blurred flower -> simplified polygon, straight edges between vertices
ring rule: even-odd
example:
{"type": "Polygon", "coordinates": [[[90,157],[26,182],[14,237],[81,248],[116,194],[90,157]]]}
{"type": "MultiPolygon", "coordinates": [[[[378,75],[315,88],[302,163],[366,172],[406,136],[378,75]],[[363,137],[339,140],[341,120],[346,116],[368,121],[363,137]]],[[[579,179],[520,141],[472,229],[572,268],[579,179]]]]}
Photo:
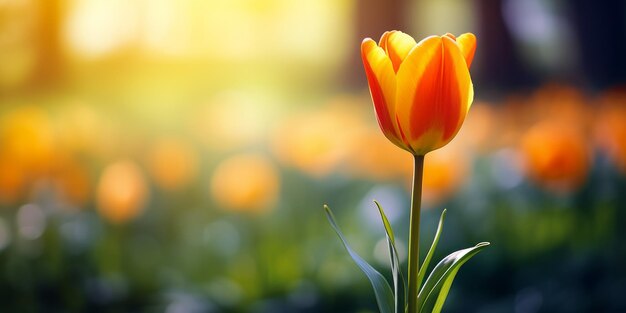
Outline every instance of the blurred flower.
{"type": "Polygon", "coordinates": [[[68,160],[63,162],[63,163],[54,174],[52,178],[56,186],[57,190],[63,198],[64,201],[77,206],[83,206],[90,200],[92,184],[88,171],[80,164],[74,160],[68,160]]]}
{"type": "Polygon", "coordinates": [[[177,190],[186,186],[194,179],[197,169],[197,156],[191,145],[183,141],[172,138],[162,138],[155,143],[149,153],[148,160],[148,165],[151,173],[157,185],[166,190],[177,190]]]}
{"type": "Polygon", "coordinates": [[[229,158],[221,162],[214,171],[210,184],[210,190],[213,197],[224,209],[231,210],[237,212],[264,213],[272,209],[276,203],[280,186],[280,180],[279,175],[276,169],[268,159],[262,156],[253,154],[241,154],[229,158]]]}
{"type": "Polygon", "coordinates": [[[460,186],[467,176],[470,165],[470,158],[464,157],[459,157],[464,151],[459,144],[452,144],[435,151],[429,153],[424,164],[422,200],[425,204],[425,208],[431,207],[441,202],[454,193],[460,186]]]}
{"type": "Polygon", "coordinates": [[[48,172],[53,164],[52,163],[56,143],[53,129],[50,124],[50,121],[45,111],[33,106],[26,106],[14,110],[5,115],[0,124],[0,149],[12,159],[19,164],[24,171],[30,175],[40,175],[48,172]]]}
{"type": "Polygon", "coordinates": [[[296,167],[311,175],[319,177],[326,175],[334,170],[342,161],[351,159],[351,151],[349,145],[364,127],[364,118],[365,112],[359,104],[354,104],[351,99],[336,99],[335,102],[321,108],[317,111],[306,112],[289,117],[278,126],[273,135],[272,147],[279,160],[285,163],[296,167]]]}
{"type": "Polygon", "coordinates": [[[358,132],[353,140],[347,143],[351,149],[349,161],[341,168],[352,176],[361,178],[372,179],[378,181],[383,181],[405,176],[404,174],[411,171],[413,164],[412,158],[402,150],[398,149],[392,144],[376,129],[368,127],[358,132]]]}
{"type": "Polygon", "coordinates": [[[469,71],[476,45],[476,37],[470,33],[462,34],[458,39],[450,34],[428,37],[418,43],[410,36],[398,31],[384,33],[378,46],[371,38],[364,39],[361,46],[361,53],[379,125],[387,138],[398,146],[416,155],[424,155],[447,144],[457,134],[473,101],[473,88],[469,71]]]}
{"type": "Polygon", "coordinates": [[[521,141],[521,148],[524,155],[527,175],[534,181],[552,191],[562,193],[574,191],[584,183],[590,166],[591,158],[590,151],[585,138],[580,131],[567,124],[550,122],[542,122],[529,129],[521,141]]]}
{"type": "Polygon", "coordinates": [[[15,160],[7,156],[0,153],[0,204],[13,204],[21,197],[25,186],[26,180],[23,170],[15,160]]]}
{"type": "Polygon", "coordinates": [[[98,184],[96,197],[99,213],[110,222],[118,224],[126,222],[133,219],[142,213],[144,209],[148,195],[148,191],[143,173],[136,164],[128,160],[121,160],[107,166],[102,173],[98,184]]]}
{"type": "Polygon", "coordinates": [[[614,164],[622,173],[626,174],[626,107],[623,106],[626,102],[626,93],[620,94],[605,94],[603,101],[603,106],[600,110],[596,119],[595,132],[595,139],[600,148],[606,153],[614,164]]]}
{"type": "Polygon", "coordinates": [[[551,83],[553,84],[547,84],[535,91],[526,107],[529,112],[532,122],[536,122],[548,119],[566,124],[573,125],[586,132],[591,125],[593,115],[591,109],[588,105],[588,100],[580,90],[573,87],[562,85],[551,83]]]}

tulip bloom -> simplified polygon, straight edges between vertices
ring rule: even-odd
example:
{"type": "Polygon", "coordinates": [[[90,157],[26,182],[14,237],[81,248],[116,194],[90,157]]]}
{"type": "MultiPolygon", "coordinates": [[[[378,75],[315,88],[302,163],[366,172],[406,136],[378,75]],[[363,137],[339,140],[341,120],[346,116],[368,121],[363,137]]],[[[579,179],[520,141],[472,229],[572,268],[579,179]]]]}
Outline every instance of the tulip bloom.
{"type": "Polygon", "coordinates": [[[450,34],[427,37],[418,43],[410,36],[399,31],[384,32],[378,44],[370,38],[364,39],[361,46],[361,53],[378,122],[385,136],[396,145],[418,156],[442,147],[452,140],[460,128],[471,105],[473,98],[473,87],[469,71],[476,47],[476,37],[470,32],[457,37],[450,34]]]}

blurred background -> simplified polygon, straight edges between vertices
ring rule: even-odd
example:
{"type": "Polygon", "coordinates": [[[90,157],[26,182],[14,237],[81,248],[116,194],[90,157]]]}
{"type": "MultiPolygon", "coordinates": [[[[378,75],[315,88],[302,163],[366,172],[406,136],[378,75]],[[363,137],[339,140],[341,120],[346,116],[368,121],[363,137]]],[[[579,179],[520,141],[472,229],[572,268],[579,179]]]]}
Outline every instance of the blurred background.
{"type": "MultiPolygon", "coordinates": [[[[388,275],[385,235],[372,199],[380,200],[400,238],[406,238],[412,156],[389,143],[377,127],[358,50],[363,37],[378,38],[385,30],[400,29],[418,38],[433,34],[474,32],[479,40],[472,71],[476,100],[460,133],[450,145],[426,156],[422,245],[430,245],[441,209],[448,208],[448,218],[435,259],[485,240],[493,245],[466,264],[454,283],[444,312],[626,312],[626,61],[626,2],[620,1],[494,0],[341,0],[234,0],[228,1],[168,0],[0,0],[0,307],[3,312],[376,312],[376,303],[367,280],[350,259],[323,216],[322,204],[331,206],[354,249],[388,275]]],[[[400,240],[400,253],[406,258],[406,240],[400,240]]]]}

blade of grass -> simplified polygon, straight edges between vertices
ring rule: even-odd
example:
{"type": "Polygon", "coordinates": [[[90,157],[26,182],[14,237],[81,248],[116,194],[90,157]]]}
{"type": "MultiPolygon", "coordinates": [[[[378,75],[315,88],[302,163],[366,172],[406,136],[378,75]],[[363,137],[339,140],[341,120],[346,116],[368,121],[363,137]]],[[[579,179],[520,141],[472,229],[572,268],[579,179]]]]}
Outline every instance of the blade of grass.
{"type": "Polygon", "coordinates": [[[378,305],[380,313],[394,313],[394,294],[386,279],[368,263],[363,259],[350,247],[338,226],[336,222],[333,214],[329,207],[325,205],[324,208],[328,219],[332,227],[339,237],[351,257],[357,265],[366,275],[372,285],[378,305]]]}
{"type": "Polygon", "coordinates": [[[379,211],[387,237],[388,246],[394,287],[395,301],[395,313],[404,313],[406,294],[406,284],[404,276],[400,267],[400,263],[395,241],[394,233],[391,225],[386,216],[382,207],[378,201],[374,201],[379,211]],[[402,283],[402,293],[400,291],[400,280],[402,283]],[[401,300],[399,297],[401,293],[403,296],[401,300]]]}
{"type": "Polygon", "coordinates": [[[428,269],[429,264],[433,256],[437,246],[443,227],[443,223],[444,223],[447,210],[445,208],[441,214],[436,233],[430,248],[426,256],[418,274],[418,288],[420,288],[422,282],[428,269]]]}

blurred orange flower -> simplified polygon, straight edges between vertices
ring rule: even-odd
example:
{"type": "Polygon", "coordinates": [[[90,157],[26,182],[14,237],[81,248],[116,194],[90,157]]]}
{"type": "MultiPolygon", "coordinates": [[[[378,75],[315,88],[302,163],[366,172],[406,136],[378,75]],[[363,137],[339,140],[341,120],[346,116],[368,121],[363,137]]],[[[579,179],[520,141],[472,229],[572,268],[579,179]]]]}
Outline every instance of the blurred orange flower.
{"type": "Polygon", "coordinates": [[[470,166],[468,157],[459,158],[464,150],[460,149],[459,145],[449,145],[429,154],[427,158],[427,162],[424,163],[423,183],[423,190],[422,194],[423,200],[426,205],[431,207],[441,202],[454,193],[461,185],[467,176],[470,166]]]}
{"type": "Polygon", "coordinates": [[[593,116],[591,109],[588,105],[588,100],[580,90],[573,87],[551,83],[543,86],[536,91],[531,98],[528,106],[535,121],[540,121],[545,119],[556,120],[566,124],[575,125],[581,130],[586,131],[591,124],[591,119],[593,116]]]}
{"type": "Polygon", "coordinates": [[[619,95],[605,96],[605,103],[599,112],[596,120],[595,133],[595,138],[597,143],[602,150],[606,152],[608,156],[615,165],[622,173],[626,174],[626,107],[623,106],[626,101],[626,93],[619,95]],[[615,99],[608,99],[609,97],[615,99]]]}
{"type": "Polygon", "coordinates": [[[99,213],[105,218],[111,222],[117,224],[124,223],[135,218],[143,212],[148,196],[148,190],[145,178],[139,167],[134,162],[127,160],[121,160],[107,166],[102,173],[98,184],[96,197],[99,213]]]}
{"type": "Polygon", "coordinates": [[[378,130],[373,127],[368,127],[360,131],[353,141],[348,142],[352,150],[350,154],[349,161],[341,168],[347,172],[350,176],[371,179],[379,181],[405,177],[405,174],[411,172],[413,161],[409,154],[397,148],[384,137],[378,130]]]}
{"type": "Polygon", "coordinates": [[[351,152],[346,143],[350,143],[366,125],[364,120],[365,112],[360,104],[353,104],[350,100],[342,99],[314,111],[310,111],[293,115],[286,118],[275,131],[272,140],[272,148],[280,161],[297,168],[311,175],[320,177],[332,172],[338,165],[349,158],[351,152]]]}
{"type": "Polygon", "coordinates": [[[262,156],[254,154],[243,154],[231,157],[221,162],[214,171],[210,184],[210,190],[214,199],[225,209],[237,212],[265,213],[272,209],[278,198],[278,194],[280,187],[280,180],[278,172],[271,162],[266,158],[262,156]]]}
{"type": "Polygon", "coordinates": [[[398,31],[384,32],[378,45],[371,38],[366,38],[361,44],[361,53],[378,122],[385,136],[396,145],[416,155],[424,155],[447,144],[458,132],[473,101],[473,87],[469,71],[473,59],[476,46],[476,37],[470,33],[463,34],[457,38],[451,34],[427,37],[418,43],[410,36],[398,31]]]}
{"type": "Polygon", "coordinates": [[[578,129],[573,128],[568,124],[557,123],[546,121],[533,126],[523,137],[521,143],[522,152],[525,157],[527,175],[536,182],[551,191],[565,193],[573,191],[579,187],[585,182],[591,162],[591,154],[586,139],[578,129]]]}
{"type": "Polygon", "coordinates": [[[23,195],[25,184],[24,172],[17,162],[8,156],[0,155],[0,204],[13,204],[23,195]]]}
{"type": "Polygon", "coordinates": [[[184,187],[194,179],[197,169],[197,156],[191,145],[183,141],[172,138],[162,138],[156,142],[152,148],[148,157],[148,163],[150,171],[157,185],[164,189],[172,191],[184,187]]]}
{"type": "Polygon", "coordinates": [[[88,171],[80,164],[74,160],[59,160],[59,164],[57,169],[53,176],[53,180],[58,192],[64,201],[77,206],[83,206],[90,200],[92,184],[88,171]]]}

